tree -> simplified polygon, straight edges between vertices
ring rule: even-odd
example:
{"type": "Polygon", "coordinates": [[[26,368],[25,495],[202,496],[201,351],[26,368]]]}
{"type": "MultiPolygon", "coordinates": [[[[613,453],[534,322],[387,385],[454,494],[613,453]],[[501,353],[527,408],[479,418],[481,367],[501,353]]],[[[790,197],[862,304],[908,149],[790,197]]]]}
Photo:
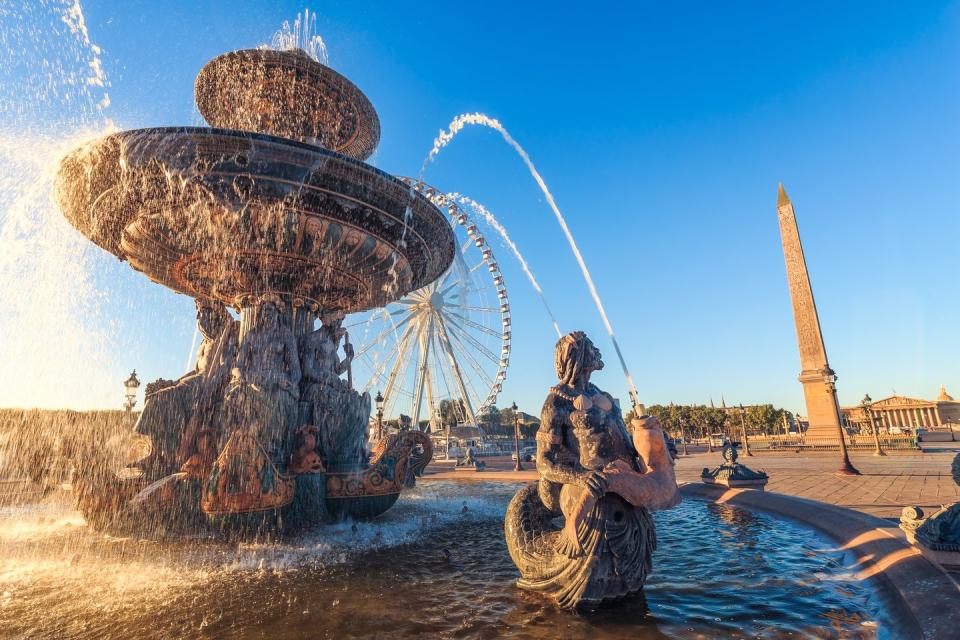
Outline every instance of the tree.
{"type": "Polygon", "coordinates": [[[505,407],[499,410],[500,416],[500,425],[505,428],[513,429],[514,420],[513,409],[505,407]]]}
{"type": "Polygon", "coordinates": [[[466,419],[467,414],[463,400],[458,398],[454,400],[446,399],[440,401],[438,409],[440,419],[443,425],[447,425],[453,422],[460,422],[466,419]]]}
{"type": "Polygon", "coordinates": [[[749,407],[746,411],[746,424],[748,432],[758,434],[769,434],[775,431],[779,420],[778,411],[770,404],[763,404],[749,407]]]}
{"type": "Polygon", "coordinates": [[[489,434],[495,434],[500,432],[501,428],[501,417],[500,410],[494,405],[490,405],[484,409],[483,413],[478,418],[478,420],[485,431],[489,434]]]}

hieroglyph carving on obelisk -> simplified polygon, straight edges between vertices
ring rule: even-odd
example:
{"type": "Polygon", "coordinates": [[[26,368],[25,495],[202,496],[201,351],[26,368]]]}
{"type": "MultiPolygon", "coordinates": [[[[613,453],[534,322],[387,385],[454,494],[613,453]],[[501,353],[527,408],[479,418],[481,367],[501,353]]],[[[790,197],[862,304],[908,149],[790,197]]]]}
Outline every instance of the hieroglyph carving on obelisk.
{"type": "Polygon", "coordinates": [[[800,239],[793,206],[781,183],[778,194],[778,215],[787,275],[793,309],[802,369],[799,378],[803,386],[809,423],[808,437],[837,439],[839,431],[839,414],[836,397],[834,372],[829,366],[802,246],[800,239]]]}

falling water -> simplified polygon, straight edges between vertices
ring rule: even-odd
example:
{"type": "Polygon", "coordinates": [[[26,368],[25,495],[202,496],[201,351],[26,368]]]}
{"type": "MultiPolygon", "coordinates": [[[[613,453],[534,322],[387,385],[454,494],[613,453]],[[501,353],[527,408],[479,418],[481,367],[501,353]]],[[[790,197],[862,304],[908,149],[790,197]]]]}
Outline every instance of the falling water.
{"type": "Polygon", "coordinates": [[[79,1],[42,0],[8,10],[0,8],[0,168],[0,340],[0,406],[98,406],[115,398],[117,381],[111,373],[116,329],[111,318],[100,317],[107,294],[97,287],[97,267],[110,268],[97,251],[66,222],[53,200],[53,182],[61,156],[82,142],[110,131],[113,127],[102,111],[111,103],[100,48],[92,42],[79,1]]]}
{"type": "Polygon", "coordinates": [[[562,332],[539,284],[524,257],[515,243],[510,237],[504,227],[486,207],[472,199],[459,193],[447,193],[446,197],[470,208],[476,213],[482,216],[489,225],[496,230],[518,261],[532,286],[538,295],[548,315],[557,334],[558,338],[562,337],[562,332]]]}
{"type": "Polygon", "coordinates": [[[197,340],[199,336],[199,323],[194,329],[193,336],[184,367],[183,371],[190,371],[196,354],[197,344],[197,340]]]}
{"type": "Polygon", "coordinates": [[[316,13],[311,13],[309,9],[305,9],[302,15],[298,13],[292,25],[285,20],[280,30],[273,35],[270,47],[279,50],[301,49],[318,62],[325,65],[329,64],[328,52],[325,42],[316,32],[316,13]]]}
{"type": "Polygon", "coordinates": [[[449,144],[459,132],[468,125],[478,125],[488,127],[500,133],[505,142],[511,146],[520,157],[539,186],[563,231],[579,265],[586,283],[615,349],[628,385],[632,405],[640,406],[639,397],[634,382],[625,362],[617,340],[587,266],[567,224],[546,184],[525,150],[516,141],[499,121],[480,113],[460,115],[453,119],[446,131],[441,130],[421,168],[420,177],[421,182],[426,168],[443,148],[449,144]]]}

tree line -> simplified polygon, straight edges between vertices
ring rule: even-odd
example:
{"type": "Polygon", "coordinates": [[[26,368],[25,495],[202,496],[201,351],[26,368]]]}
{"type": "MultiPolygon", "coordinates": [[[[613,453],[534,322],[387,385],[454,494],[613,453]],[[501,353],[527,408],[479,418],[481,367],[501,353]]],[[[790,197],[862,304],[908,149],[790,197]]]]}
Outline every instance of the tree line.
{"type": "MultiPolygon", "coordinates": [[[[658,417],[666,433],[673,437],[704,438],[711,434],[725,434],[730,440],[740,440],[742,431],[741,422],[741,411],[739,407],[720,408],[703,405],[674,405],[653,405],[646,407],[646,414],[658,417]]],[[[784,419],[787,418],[787,428],[795,428],[788,412],[781,408],[776,408],[771,404],[762,404],[744,407],[742,415],[743,423],[748,435],[778,435],[784,433],[784,419]]],[[[635,416],[631,409],[626,416],[627,422],[635,416]]]]}

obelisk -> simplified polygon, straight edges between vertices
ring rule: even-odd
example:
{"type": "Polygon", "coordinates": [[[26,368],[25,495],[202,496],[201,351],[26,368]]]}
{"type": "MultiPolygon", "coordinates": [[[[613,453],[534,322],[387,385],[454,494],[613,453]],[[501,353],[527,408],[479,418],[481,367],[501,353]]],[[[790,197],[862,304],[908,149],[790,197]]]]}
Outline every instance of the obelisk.
{"type": "Polygon", "coordinates": [[[781,183],[778,192],[778,214],[782,243],[800,353],[801,369],[799,380],[803,387],[809,425],[806,435],[808,443],[825,443],[829,441],[839,444],[844,460],[842,471],[846,473],[857,473],[849,464],[840,423],[840,415],[836,395],[836,375],[829,365],[793,207],[781,183]]]}

